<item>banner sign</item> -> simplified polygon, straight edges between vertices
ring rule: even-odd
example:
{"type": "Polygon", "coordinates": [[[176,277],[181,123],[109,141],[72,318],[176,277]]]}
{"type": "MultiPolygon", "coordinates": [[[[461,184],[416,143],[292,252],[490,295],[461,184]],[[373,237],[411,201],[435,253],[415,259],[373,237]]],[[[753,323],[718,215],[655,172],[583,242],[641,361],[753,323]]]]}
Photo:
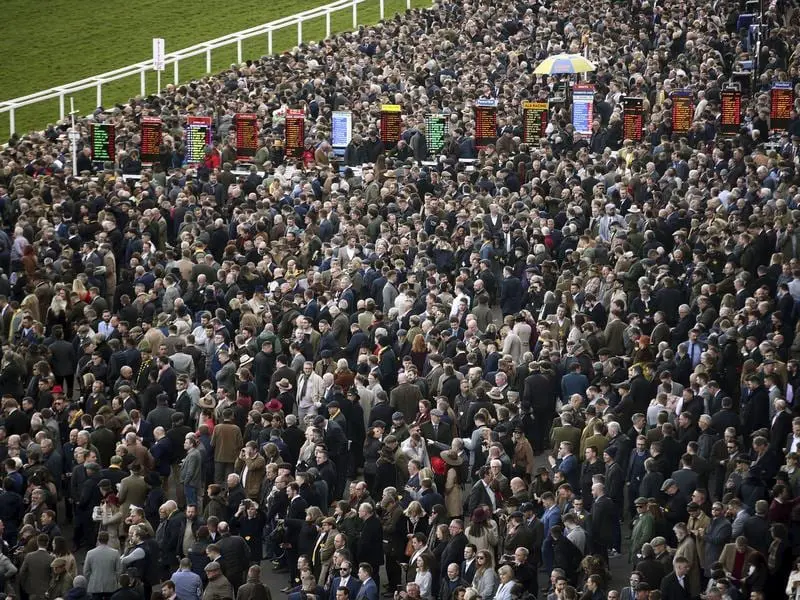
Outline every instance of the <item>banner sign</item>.
{"type": "Polygon", "coordinates": [[[165,40],[162,38],[153,38],[153,70],[158,71],[165,71],[165,40]]]}
{"type": "Polygon", "coordinates": [[[258,148],[258,134],[257,115],[254,113],[237,113],[234,118],[234,124],[236,132],[236,146],[237,160],[246,162],[252,159],[255,155],[258,148]]]}
{"type": "Polygon", "coordinates": [[[639,97],[625,97],[623,100],[623,138],[637,142],[642,140],[643,135],[644,117],[644,109],[643,98],[639,97]]]}
{"type": "Polygon", "coordinates": [[[343,154],[344,150],[350,143],[352,136],[352,113],[349,111],[334,111],[332,114],[332,132],[331,136],[332,146],[335,152],[339,151],[343,154]]]}
{"type": "Polygon", "coordinates": [[[425,118],[427,129],[427,149],[430,154],[437,154],[443,150],[445,142],[444,138],[447,131],[447,117],[442,114],[428,114],[425,118]]]}
{"type": "Polygon", "coordinates": [[[290,109],[286,111],[285,124],[285,156],[293,158],[301,158],[303,154],[305,141],[305,114],[304,110],[298,109],[290,109]]]}
{"type": "Polygon", "coordinates": [[[211,117],[203,117],[187,116],[186,133],[186,147],[185,164],[190,165],[195,165],[203,162],[205,155],[205,149],[211,142],[211,129],[212,121],[211,117]]]}
{"type": "Polygon", "coordinates": [[[794,103],[794,92],[791,82],[773,82],[770,97],[770,128],[773,130],[785,130],[789,125],[791,113],[794,103]]]}
{"type": "Polygon", "coordinates": [[[113,162],[115,159],[115,125],[107,123],[92,123],[91,128],[91,150],[93,162],[104,162],[108,161],[113,162]]]}
{"type": "Polygon", "coordinates": [[[672,127],[673,133],[682,134],[688,133],[691,128],[694,116],[694,108],[693,95],[691,90],[677,90],[671,93],[672,105],[672,127]]]}
{"type": "Polygon", "coordinates": [[[475,145],[479,149],[495,144],[497,140],[497,100],[492,98],[481,98],[475,101],[475,145]]]}
{"type": "Polygon", "coordinates": [[[736,89],[725,89],[721,91],[720,129],[719,131],[722,136],[737,136],[741,125],[741,110],[742,94],[740,90],[736,89]]]}
{"type": "Polygon", "coordinates": [[[394,147],[400,138],[402,117],[402,109],[401,105],[385,104],[381,106],[380,131],[381,139],[387,148],[394,147]]]}
{"type": "Polygon", "coordinates": [[[544,101],[522,101],[523,117],[523,142],[527,144],[533,144],[538,145],[541,138],[546,137],[546,130],[549,118],[548,111],[548,102],[544,101]]]}
{"type": "Polygon", "coordinates": [[[160,148],[162,141],[162,122],[160,118],[154,117],[142,117],[140,125],[141,138],[140,149],[140,159],[143,166],[150,166],[160,160],[160,148]]]}
{"type": "Polygon", "coordinates": [[[575,84],[572,90],[572,122],[576,132],[585,135],[591,134],[591,127],[593,119],[594,86],[586,84],[575,84]]]}

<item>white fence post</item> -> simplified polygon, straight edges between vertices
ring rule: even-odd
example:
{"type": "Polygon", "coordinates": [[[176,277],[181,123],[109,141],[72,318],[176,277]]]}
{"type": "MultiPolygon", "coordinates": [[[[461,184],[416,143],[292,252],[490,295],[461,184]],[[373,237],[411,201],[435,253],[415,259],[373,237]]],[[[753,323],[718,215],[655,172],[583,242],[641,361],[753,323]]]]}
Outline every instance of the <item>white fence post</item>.
{"type": "Polygon", "coordinates": [[[102,106],[102,80],[98,80],[97,84],[96,97],[96,107],[98,107],[102,106]]]}
{"type": "Polygon", "coordinates": [[[412,6],[411,0],[406,0],[406,4],[407,10],[410,10],[412,6]]]}
{"type": "Polygon", "coordinates": [[[385,4],[384,0],[380,0],[379,3],[379,18],[381,21],[384,20],[385,12],[385,4]]]}
{"type": "Polygon", "coordinates": [[[243,61],[243,54],[242,39],[238,37],[237,42],[237,64],[241,64],[243,61]]]}
{"type": "Polygon", "coordinates": [[[146,71],[143,67],[140,72],[140,94],[142,97],[146,96],[146,71]]]}
{"type": "Polygon", "coordinates": [[[59,119],[63,121],[65,117],[65,97],[63,92],[61,92],[59,96],[59,112],[60,116],[59,119]]]}
{"type": "Polygon", "coordinates": [[[326,39],[331,37],[331,12],[329,9],[326,13],[326,39]]]}
{"type": "Polygon", "coordinates": [[[358,15],[357,17],[358,9],[358,4],[357,0],[353,0],[352,9],[352,30],[356,30],[358,26],[358,15]]]}
{"type": "Polygon", "coordinates": [[[9,111],[9,132],[12,136],[15,132],[15,107],[12,106],[9,111]]]}
{"type": "Polygon", "coordinates": [[[179,85],[179,59],[176,58],[174,63],[174,83],[176,86],[179,85]]]}
{"type": "Polygon", "coordinates": [[[297,45],[300,46],[303,42],[303,21],[301,17],[297,22],[297,45]]]}
{"type": "Polygon", "coordinates": [[[212,71],[211,48],[206,49],[206,70],[209,75],[212,71]]]}

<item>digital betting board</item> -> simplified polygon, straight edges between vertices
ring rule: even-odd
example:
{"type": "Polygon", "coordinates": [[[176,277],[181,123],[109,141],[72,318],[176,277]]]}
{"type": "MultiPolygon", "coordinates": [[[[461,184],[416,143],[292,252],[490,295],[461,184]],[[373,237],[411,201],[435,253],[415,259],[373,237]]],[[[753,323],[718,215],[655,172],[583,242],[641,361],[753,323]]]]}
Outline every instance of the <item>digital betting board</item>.
{"type": "Polygon", "coordinates": [[[740,90],[736,89],[722,89],[721,94],[720,123],[720,128],[719,133],[723,136],[727,136],[732,137],[738,134],[741,124],[741,112],[742,94],[740,90]]]}
{"type": "Polygon", "coordinates": [[[150,166],[160,160],[160,148],[162,141],[162,122],[160,118],[154,117],[142,117],[140,124],[141,141],[140,146],[140,159],[143,166],[150,166]]]}
{"type": "Polygon", "coordinates": [[[287,157],[297,158],[301,158],[303,154],[305,141],[305,111],[297,109],[290,109],[286,111],[285,126],[285,152],[287,157]]]}
{"type": "Polygon", "coordinates": [[[590,134],[593,118],[594,86],[586,84],[575,84],[572,89],[572,122],[576,132],[586,135],[590,134]]]}
{"type": "Polygon", "coordinates": [[[487,147],[496,143],[497,139],[497,100],[490,98],[481,98],[475,101],[475,144],[478,149],[487,147]]]}
{"type": "Polygon", "coordinates": [[[635,141],[641,141],[643,136],[644,116],[644,107],[643,98],[639,97],[625,97],[623,100],[623,138],[635,141]]]}
{"type": "Polygon", "coordinates": [[[522,101],[523,117],[523,141],[527,144],[539,144],[541,139],[546,136],[546,130],[548,122],[548,102],[544,101],[522,101]]]}
{"type": "Polygon", "coordinates": [[[671,93],[672,103],[672,127],[673,133],[680,134],[688,133],[691,128],[694,116],[694,108],[693,95],[691,90],[677,90],[671,93]]]}
{"type": "Polygon", "coordinates": [[[387,148],[394,147],[400,138],[402,118],[402,108],[400,105],[388,104],[381,105],[380,130],[381,140],[387,148]]]}
{"type": "Polygon", "coordinates": [[[108,161],[113,162],[115,159],[115,125],[107,123],[92,123],[91,130],[91,153],[93,162],[104,162],[108,161]]]}
{"type": "Polygon", "coordinates": [[[236,133],[236,146],[237,160],[246,162],[252,159],[255,155],[258,148],[258,134],[257,115],[254,113],[237,113],[234,118],[234,122],[236,133]]]}
{"type": "Polygon", "coordinates": [[[203,117],[187,116],[186,133],[186,145],[185,164],[190,165],[196,165],[204,161],[205,155],[205,149],[211,142],[211,129],[212,121],[211,117],[203,117]]]}
{"type": "Polygon", "coordinates": [[[426,137],[427,141],[427,148],[429,153],[434,154],[441,152],[444,147],[444,137],[447,132],[447,117],[442,114],[428,114],[425,118],[427,133],[426,137]]]}
{"type": "Polygon", "coordinates": [[[784,130],[788,127],[794,103],[794,92],[791,82],[774,82],[771,87],[770,102],[770,127],[773,131],[784,130]]]}
{"type": "Polygon", "coordinates": [[[352,113],[349,111],[334,111],[332,114],[332,124],[331,141],[334,152],[338,155],[343,155],[344,151],[351,141],[352,135],[352,113]]]}

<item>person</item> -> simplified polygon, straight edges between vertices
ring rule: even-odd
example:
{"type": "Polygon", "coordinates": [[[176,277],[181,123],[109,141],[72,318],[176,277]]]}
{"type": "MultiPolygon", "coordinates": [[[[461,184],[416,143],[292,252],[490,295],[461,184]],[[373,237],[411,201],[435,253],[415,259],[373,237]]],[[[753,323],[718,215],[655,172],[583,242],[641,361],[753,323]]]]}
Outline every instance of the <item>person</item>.
{"type": "MultiPolygon", "coordinates": [[[[19,571],[18,576],[20,587],[32,600],[45,600],[45,594],[47,593],[50,580],[52,557],[47,550],[50,540],[46,534],[39,534],[36,538],[36,550],[26,553],[19,571]]],[[[66,561],[62,559],[61,562],[65,567],[66,561]]]]}
{"type": "Polygon", "coordinates": [[[192,561],[188,558],[181,558],[179,565],[178,570],[172,573],[169,580],[173,583],[176,595],[179,600],[199,600],[202,598],[203,586],[201,577],[196,573],[192,571],[192,561]]]}
{"type": "Polygon", "coordinates": [[[378,600],[379,595],[379,591],[377,583],[372,577],[372,564],[365,562],[359,564],[358,577],[361,584],[360,588],[356,595],[356,600],[378,600]]]}
{"type": "Polygon", "coordinates": [[[677,557],[674,562],[674,568],[672,572],[665,576],[661,583],[660,589],[663,600],[687,600],[692,597],[689,588],[689,583],[687,578],[690,567],[689,560],[684,557],[677,557]]]}
{"type": "Polygon", "coordinates": [[[91,595],[94,600],[109,600],[111,596],[117,589],[118,578],[121,573],[120,553],[117,549],[110,546],[110,534],[105,531],[99,531],[97,541],[97,546],[87,553],[83,565],[83,574],[87,581],[87,593],[91,595]]]}
{"type": "Polygon", "coordinates": [[[248,570],[246,582],[239,588],[236,596],[236,600],[271,600],[271,590],[261,582],[261,569],[259,565],[252,565],[248,570]]]}
{"type": "Polygon", "coordinates": [[[220,563],[213,561],[207,564],[204,569],[208,579],[208,582],[203,592],[202,600],[209,600],[218,599],[221,600],[232,600],[235,598],[233,588],[228,580],[222,573],[220,563]]]}

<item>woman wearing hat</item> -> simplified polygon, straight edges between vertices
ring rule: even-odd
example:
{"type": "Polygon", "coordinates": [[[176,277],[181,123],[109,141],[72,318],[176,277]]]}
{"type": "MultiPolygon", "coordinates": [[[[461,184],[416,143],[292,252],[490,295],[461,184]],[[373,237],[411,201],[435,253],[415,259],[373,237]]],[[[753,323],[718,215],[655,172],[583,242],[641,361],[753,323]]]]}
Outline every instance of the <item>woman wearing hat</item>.
{"type": "Polygon", "coordinates": [[[293,392],[293,384],[286,378],[282,378],[277,382],[278,394],[276,400],[280,402],[285,414],[292,412],[295,398],[295,394],[293,392]]]}
{"type": "Polygon", "coordinates": [[[492,517],[490,508],[485,505],[481,505],[474,510],[470,519],[470,525],[466,530],[466,534],[469,542],[475,545],[478,550],[488,550],[494,554],[499,540],[498,527],[492,517]]]}
{"type": "Polygon", "coordinates": [[[445,505],[450,518],[459,518],[463,513],[463,497],[462,493],[463,475],[463,459],[456,450],[452,450],[443,451],[440,455],[446,466],[444,487],[445,505]]]}
{"type": "Polygon", "coordinates": [[[100,524],[100,531],[106,531],[109,535],[108,545],[113,548],[119,550],[120,548],[119,529],[124,516],[121,510],[116,488],[112,482],[106,478],[100,481],[99,486],[102,497],[101,503],[99,508],[100,524]]]}

